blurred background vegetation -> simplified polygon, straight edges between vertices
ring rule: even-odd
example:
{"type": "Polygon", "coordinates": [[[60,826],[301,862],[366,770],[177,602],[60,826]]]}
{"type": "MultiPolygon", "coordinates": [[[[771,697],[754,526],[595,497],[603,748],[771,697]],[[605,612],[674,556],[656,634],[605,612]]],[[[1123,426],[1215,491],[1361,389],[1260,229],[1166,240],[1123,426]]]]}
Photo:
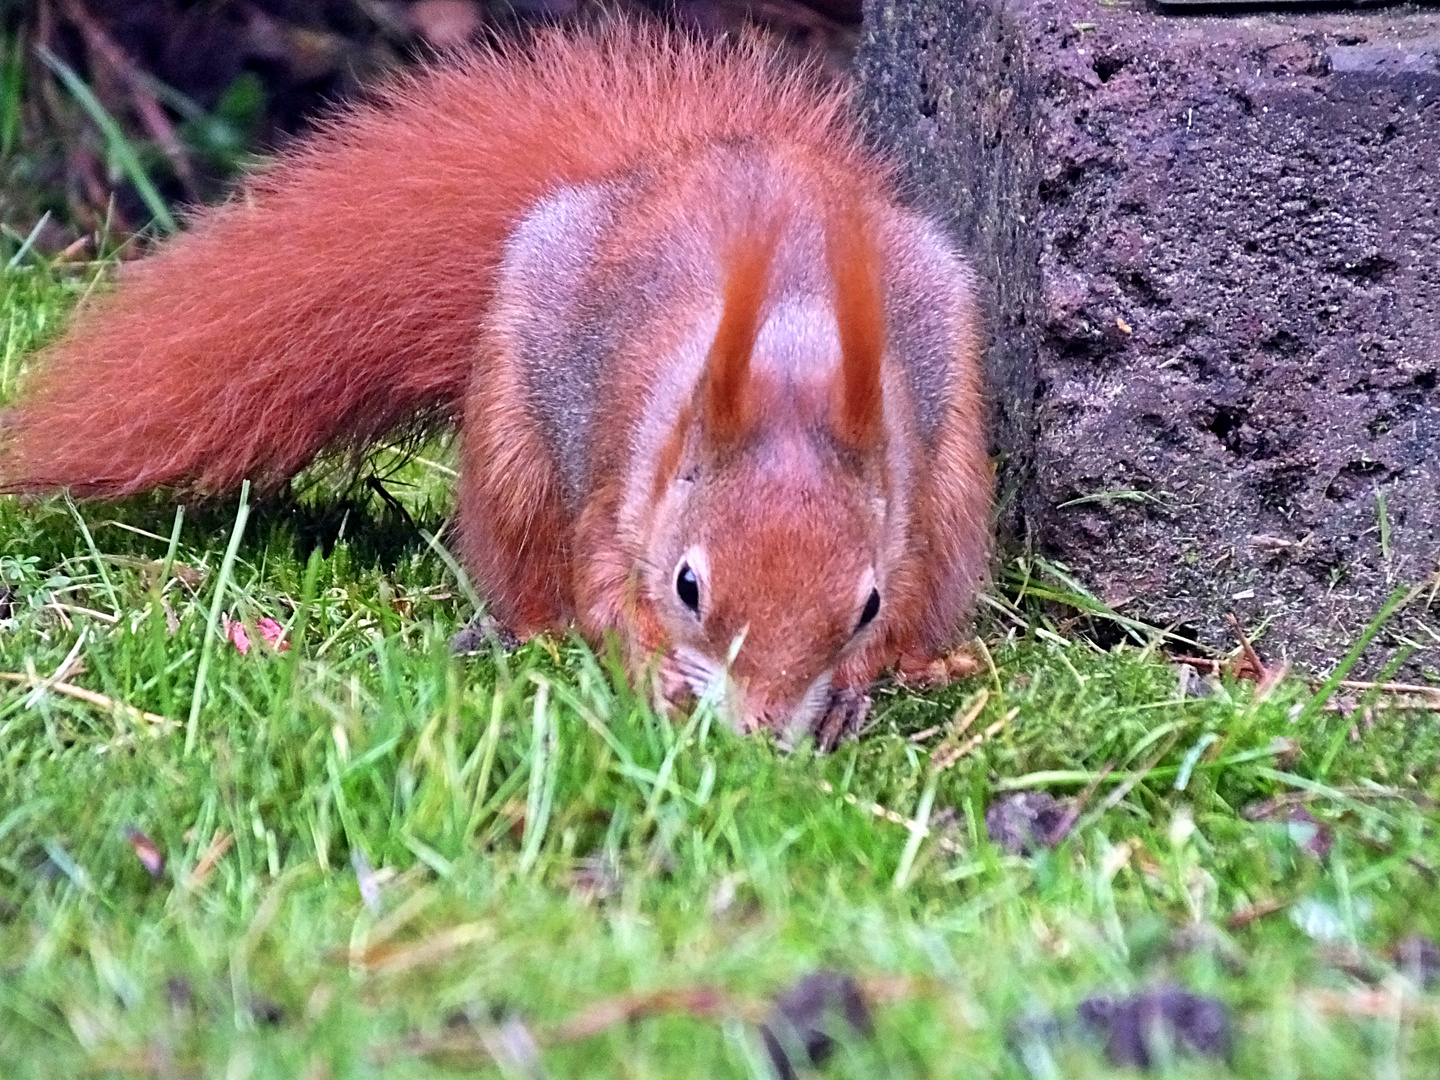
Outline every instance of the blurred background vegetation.
{"type": "Polygon", "coordinates": [[[0,255],[10,262],[23,252],[82,261],[104,252],[140,253],[134,236],[153,224],[151,235],[173,230],[182,207],[221,199],[246,166],[278,148],[325,112],[389,70],[469,44],[499,41],[537,24],[601,19],[619,14],[657,18],[714,36],[752,26],[839,71],[845,68],[858,35],[860,0],[39,0],[0,0],[0,255]]]}

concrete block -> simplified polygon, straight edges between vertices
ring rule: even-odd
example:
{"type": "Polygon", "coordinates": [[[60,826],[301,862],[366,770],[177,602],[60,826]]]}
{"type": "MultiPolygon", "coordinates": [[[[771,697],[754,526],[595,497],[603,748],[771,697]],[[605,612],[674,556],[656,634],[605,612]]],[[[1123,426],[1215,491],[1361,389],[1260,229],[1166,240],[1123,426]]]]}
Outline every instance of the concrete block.
{"type": "MultiPolygon", "coordinates": [[[[871,0],[860,57],[862,111],[875,141],[899,154],[914,201],[945,215],[988,283],[996,452],[1001,456],[1005,535],[1065,563],[1102,598],[1149,622],[1180,627],[1215,645],[1230,641],[1225,612],[1264,632],[1267,648],[1322,668],[1339,657],[1395,587],[1426,581],[1440,565],[1440,11],[1414,7],[1368,12],[1197,17],[1093,0],[871,0]]],[[[1440,669],[1440,607],[1431,591],[1416,596],[1390,634],[1418,645],[1410,672],[1440,669]]]]}

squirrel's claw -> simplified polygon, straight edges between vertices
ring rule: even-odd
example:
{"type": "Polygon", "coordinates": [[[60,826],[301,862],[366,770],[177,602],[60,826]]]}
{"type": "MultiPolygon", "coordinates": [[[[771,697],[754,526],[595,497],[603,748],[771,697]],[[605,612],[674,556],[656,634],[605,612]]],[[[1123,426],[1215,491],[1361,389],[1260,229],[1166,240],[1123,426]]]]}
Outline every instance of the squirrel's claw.
{"type": "Polygon", "coordinates": [[[829,702],[815,730],[816,747],[820,752],[828,753],[836,749],[842,740],[856,737],[869,714],[873,703],[868,691],[851,687],[836,687],[831,692],[829,702]]]}

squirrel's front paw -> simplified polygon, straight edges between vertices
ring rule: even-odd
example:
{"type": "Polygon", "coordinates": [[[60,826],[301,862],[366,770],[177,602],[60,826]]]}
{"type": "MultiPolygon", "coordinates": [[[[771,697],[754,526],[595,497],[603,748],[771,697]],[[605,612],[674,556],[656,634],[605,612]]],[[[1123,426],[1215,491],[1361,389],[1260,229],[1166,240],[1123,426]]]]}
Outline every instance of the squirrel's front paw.
{"type": "Polygon", "coordinates": [[[832,688],[828,704],[815,730],[816,748],[825,753],[833,751],[843,739],[857,736],[872,707],[872,699],[867,691],[850,687],[832,688]]]}

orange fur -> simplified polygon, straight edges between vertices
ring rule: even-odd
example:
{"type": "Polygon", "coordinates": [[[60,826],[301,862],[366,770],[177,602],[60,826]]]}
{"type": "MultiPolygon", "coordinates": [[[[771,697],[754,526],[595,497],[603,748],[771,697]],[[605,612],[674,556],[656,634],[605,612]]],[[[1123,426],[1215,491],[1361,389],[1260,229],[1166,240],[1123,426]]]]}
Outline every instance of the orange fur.
{"type": "Polygon", "coordinates": [[[836,295],[837,324],[841,347],[841,374],[836,383],[836,435],[846,444],[858,450],[871,449],[883,434],[881,360],[885,343],[885,324],[883,293],[876,252],[858,208],[851,206],[843,221],[831,221],[826,247],[836,295]]]}
{"type": "Polygon", "coordinates": [[[711,347],[703,384],[703,398],[699,414],[712,448],[731,448],[744,441],[751,433],[756,419],[754,398],[749,385],[750,358],[760,326],[761,309],[767,297],[770,267],[776,238],[772,236],[746,236],[728,261],[720,322],[711,347]]]}
{"type": "Polygon", "coordinates": [[[81,312],[69,334],[45,354],[25,400],[5,418],[0,490],[72,489],[77,494],[111,497],[168,485],[212,494],[236,488],[245,477],[262,488],[278,485],[329,444],[362,445],[422,410],[457,417],[501,246],[518,216],[538,197],[559,186],[607,177],[639,163],[658,164],[699,144],[770,132],[844,165],[861,154],[841,119],[841,96],[815,92],[808,78],[784,73],[759,47],[709,48],[654,30],[623,27],[591,37],[542,32],[527,48],[473,54],[378,89],[370,103],[344,111],[258,176],[228,205],[195,213],[188,231],[121,274],[121,287],[81,312]]]}
{"type": "Polygon", "coordinates": [[[159,486],[209,493],[281,483],[327,445],[361,445],[416,417],[456,419],[463,435],[457,509],[458,550],[500,620],[523,635],[573,622],[596,644],[616,633],[637,668],[660,654],[660,683],[674,700],[702,690],[733,654],[726,697],[742,731],[766,724],[788,738],[821,723],[831,692],[861,690],[884,668],[944,656],[985,572],[990,489],[978,376],[978,335],[967,271],[924,219],[898,208],[885,167],[865,150],[845,117],[845,98],[752,45],[706,46],[653,30],[622,26],[593,35],[544,32],[522,49],[474,54],[390,84],[295,147],[228,205],[196,214],[189,232],[134,267],[44,355],[40,372],[0,431],[0,489],[116,496],[159,486]],[[878,617],[861,625],[871,591],[883,596],[878,617]]]}

